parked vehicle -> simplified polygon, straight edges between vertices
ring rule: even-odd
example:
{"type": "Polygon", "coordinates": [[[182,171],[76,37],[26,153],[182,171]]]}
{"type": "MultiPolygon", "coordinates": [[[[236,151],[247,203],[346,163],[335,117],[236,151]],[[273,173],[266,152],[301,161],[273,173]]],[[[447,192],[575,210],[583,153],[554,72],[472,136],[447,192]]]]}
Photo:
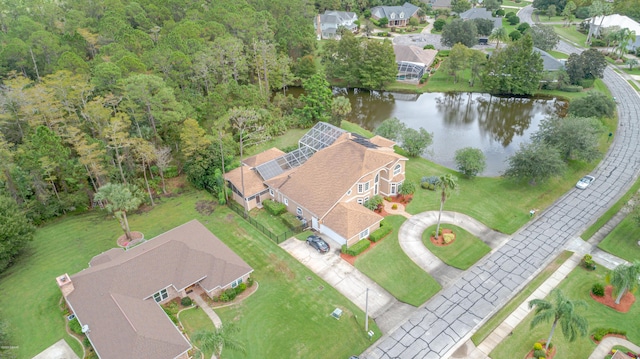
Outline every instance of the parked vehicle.
{"type": "Polygon", "coordinates": [[[587,176],[582,177],[577,183],[575,187],[579,189],[586,189],[595,179],[595,177],[589,175],[585,175],[587,176]]]}
{"type": "Polygon", "coordinates": [[[329,245],[325,240],[320,237],[316,235],[311,235],[306,239],[307,244],[311,246],[316,249],[319,253],[326,253],[330,250],[330,246],[329,245]]]}

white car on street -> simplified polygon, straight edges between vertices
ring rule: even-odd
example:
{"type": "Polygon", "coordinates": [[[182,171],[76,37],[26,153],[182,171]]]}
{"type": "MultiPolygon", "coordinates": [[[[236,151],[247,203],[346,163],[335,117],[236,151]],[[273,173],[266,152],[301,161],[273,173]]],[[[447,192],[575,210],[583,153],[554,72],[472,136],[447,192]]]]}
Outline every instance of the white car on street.
{"type": "Polygon", "coordinates": [[[595,179],[595,177],[589,175],[585,175],[587,176],[582,177],[577,183],[575,187],[579,189],[586,189],[595,179]]]}

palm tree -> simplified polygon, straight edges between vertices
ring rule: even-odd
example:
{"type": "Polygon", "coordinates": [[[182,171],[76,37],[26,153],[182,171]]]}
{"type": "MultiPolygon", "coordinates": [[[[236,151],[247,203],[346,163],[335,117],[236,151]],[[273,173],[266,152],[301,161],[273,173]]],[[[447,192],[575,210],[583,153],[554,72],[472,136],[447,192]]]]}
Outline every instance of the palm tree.
{"type": "Polygon", "coordinates": [[[441,189],[441,203],[438,218],[436,232],[436,237],[439,233],[439,230],[441,218],[441,215],[443,211],[443,207],[446,200],[450,194],[452,190],[456,190],[458,188],[457,177],[450,174],[447,174],[440,176],[434,186],[441,189]]]}
{"type": "Polygon", "coordinates": [[[493,29],[489,37],[490,40],[497,40],[496,49],[500,48],[499,47],[500,41],[501,41],[505,42],[508,37],[507,30],[503,27],[498,27],[493,29]]]}
{"type": "Polygon", "coordinates": [[[618,58],[622,58],[624,53],[626,52],[626,49],[630,42],[633,42],[636,38],[635,31],[630,30],[627,28],[622,28],[618,33],[617,40],[619,41],[616,50],[617,53],[619,53],[618,58]]]}
{"type": "Polygon", "coordinates": [[[618,266],[606,276],[606,281],[613,286],[613,294],[618,296],[617,297],[614,303],[619,304],[622,298],[627,291],[635,291],[640,285],[640,261],[636,260],[633,264],[627,265],[622,264],[618,266]]]}
{"type": "Polygon", "coordinates": [[[586,319],[575,312],[577,308],[587,306],[585,302],[580,300],[573,301],[566,297],[561,290],[555,289],[551,291],[552,300],[548,301],[543,299],[534,299],[529,302],[529,309],[535,307],[535,315],[531,323],[531,329],[539,324],[553,319],[553,322],[550,334],[546,342],[545,351],[548,351],[549,346],[557,324],[560,323],[564,337],[571,343],[579,336],[586,336],[588,329],[588,323],[586,319]]]}
{"type": "Polygon", "coordinates": [[[224,347],[244,353],[246,351],[244,345],[233,338],[233,335],[239,331],[237,327],[232,324],[227,324],[229,325],[222,326],[214,331],[206,330],[202,330],[196,331],[192,337],[193,341],[199,345],[201,350],[213,351],[213,355],[212,358],[219,358],[224,347]]]}
{"type": "Polygon", "coordinates": [[[98,191],[93,198],[97,201],[107,200],[108,202],[105,206],[105,208],[108,212],[113,213],[118,220],[128,240],[131,241],[132,239],[127,217],[125,212],[137,209],[142,202],[142,195],[138,187],[132,185],[107,183],[98,189],[98,191]]]}

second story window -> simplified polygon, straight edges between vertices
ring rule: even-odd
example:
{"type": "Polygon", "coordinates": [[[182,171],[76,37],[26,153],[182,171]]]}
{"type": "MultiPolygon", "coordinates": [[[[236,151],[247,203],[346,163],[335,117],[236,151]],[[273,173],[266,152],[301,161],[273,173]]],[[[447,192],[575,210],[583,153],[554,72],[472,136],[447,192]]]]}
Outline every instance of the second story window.
{"type": "Polygon", "coordinates": [[[393,174],[394,176],[397,175],[401,173],[402,166],[399,164],[398,164],[394,167],[393,174]]]}

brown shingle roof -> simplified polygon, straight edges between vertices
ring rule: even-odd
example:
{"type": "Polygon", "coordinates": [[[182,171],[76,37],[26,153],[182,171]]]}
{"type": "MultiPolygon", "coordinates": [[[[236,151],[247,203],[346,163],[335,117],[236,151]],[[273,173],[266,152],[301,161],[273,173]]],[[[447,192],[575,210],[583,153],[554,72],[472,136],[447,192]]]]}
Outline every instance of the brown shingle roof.
{"type": "Polygon", "coordinates": [[[355,202],[351,201],[352,202],[340,203],[331,210],[324,219],[324,224],[343,237],[348,240],[374,224],[381,221],[384,218],[378,214],[355,202]]]}
{"type": "Polygon", "coordinates": [[[151,296],[155,293],[170,286],[180,290],[199,281],[201,286],[209,291],[226,285],[253,271],[245,262],[198,221],[193,220],[114,257],[113,249],[92,259],[92,266],[70,277],[75,289],[66,297],[67,301],[82,324],[90,326],[88,336],[100,358],[175,358],[192,347],[151,296]]]}
{"type": "Polygon", "coordinates": [[[365,175],[404,158],[394,153],[380,149],[366,147],[356,143],[343,136],[332,145],[317,152],[305,163],[294,171],[285,173],[266,182],[272,188],[278,188],[285,196],[304,206],[319,218],[324,217],[327,213],[346,193],[356,183],[365,175]]]}
{"type": "Polygon", "coordinates": [[[429,67],[433,62],[438,52],[437,50],[433,50],[429,49],[425,50],[419,47],[415,46],[398,45],[394,45],[394,50],[396,62],[406,61],[407,62],[421,63],[429,67]]]}
{"type": "Polygon", "coordinates": [[[396,142],[381,136],[377,135],[369,139],[370,142],[378,146],[383,147],[393,148],[393,147],[396,143],[396,142]]]}
{"type": "Polygon", "coordinates": [[[269,161],[281,156],[286,153],[281,150],[277,148],[273,147],[272,148],[247,158],[242,162],[251,168],[252,168],[269,161]]]}
{"type": "Polygon", "coordinates": [[[235,186],[238,191],[242,192],[242,175],[243,175],[244,179],[244,194],[245,198],[254,195],[263,191],[266,189],[262,179],[258,173],[254,170],[250,169],[246,166],[242,166],[232,170],[225,174],[225,179],[231,182],[235,186]],[[243,172],[241,175],[241,168],[244,167],[243,172]]]}

